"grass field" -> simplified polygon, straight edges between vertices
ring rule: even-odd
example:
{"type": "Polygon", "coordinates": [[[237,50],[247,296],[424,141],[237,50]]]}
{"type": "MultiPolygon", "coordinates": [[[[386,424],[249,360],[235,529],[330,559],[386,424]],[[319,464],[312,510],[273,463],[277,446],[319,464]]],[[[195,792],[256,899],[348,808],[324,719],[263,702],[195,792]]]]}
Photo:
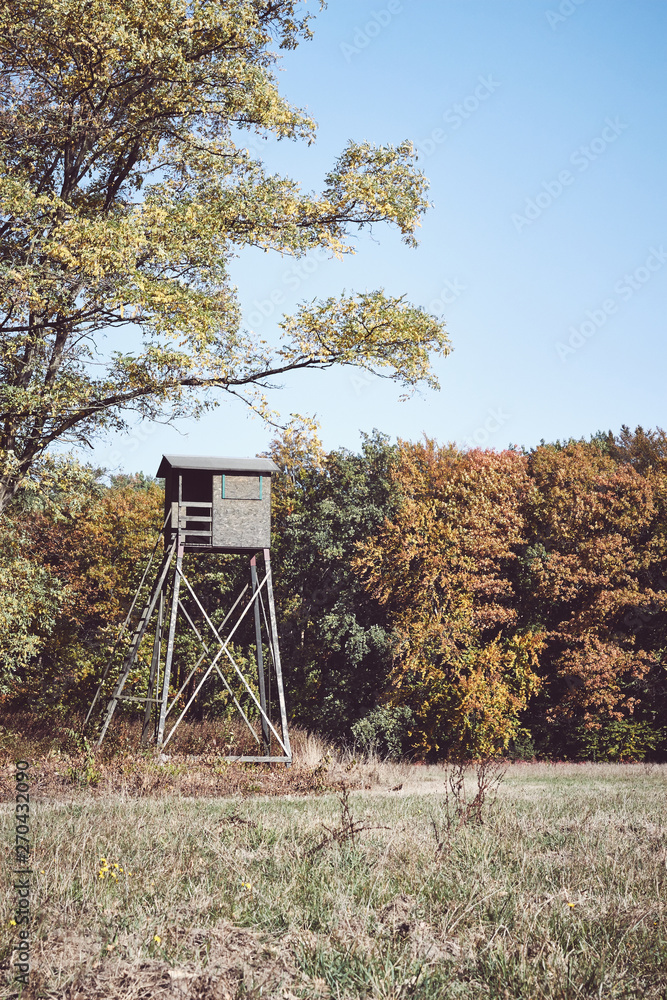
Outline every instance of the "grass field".
{"type": "MultiPolygon", "coordinates": [[[[226,798],[136,797],[123,793],[93,797],[84,789],[31,804],[34,854],[32,969],[28,996],[85,1000],[165,997],[229,1000],[236,998],[541,998],[667,998],[667,766],[619,765],[525,764],[510,766],[482,823],[447,829],[443,768],[400,765],[358,766],[337,776],[373,787],[349,793],[347,819],[340,794],[275,797],[246,794],[226,798]],[[370,828],[348,837],[350,821],[370,828]]],[[[14,941],[12,876],[6,863],[2,873],[2,997],[21,995],[7,977],[14,941]]],[[[5,858],[11,863],[13,806],[3,805],[2,820],[5,858]]]]}

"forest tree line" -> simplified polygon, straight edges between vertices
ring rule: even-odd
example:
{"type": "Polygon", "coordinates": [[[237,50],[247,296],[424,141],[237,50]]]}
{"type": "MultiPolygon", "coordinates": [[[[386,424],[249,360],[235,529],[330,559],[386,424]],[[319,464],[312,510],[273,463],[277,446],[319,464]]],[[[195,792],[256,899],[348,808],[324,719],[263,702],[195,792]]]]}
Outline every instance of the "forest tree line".
{"type": "MultiPolygon", "coordinates": [[[[273,566],[287,702],[290,721],[344,743],[386,754],[408,753],[421,759],[494,753],[580,759],[656,759],[667,754],[667,434],[626,428],[587,440],[542,444],[531,450],[462,450],[430,441],[394,443],[380,433],[364,437],[360,451],[324,451],[316,439],[290,430],[273,442],[270,453],[282,471],[273,481],[273,566]]],[[[85,713],[163,521],[163,485],[149,476],[113,476],[63,457],[44,461],[38,478],[19,492],[3,516],[0,537],[0,680],[3,717],[26,708],[47,718],[85,713]]],[[[246,570],[243,558],[197,554],[191,558],[198,589],[212,607],[224,608],[246,570]]],[[[203,691],[196,709],[200,717],[227,713],[224,699],[203,691]]],[[[194,643],[184,634],[176,654],[185,666],[194,654],[194,643]]]]}

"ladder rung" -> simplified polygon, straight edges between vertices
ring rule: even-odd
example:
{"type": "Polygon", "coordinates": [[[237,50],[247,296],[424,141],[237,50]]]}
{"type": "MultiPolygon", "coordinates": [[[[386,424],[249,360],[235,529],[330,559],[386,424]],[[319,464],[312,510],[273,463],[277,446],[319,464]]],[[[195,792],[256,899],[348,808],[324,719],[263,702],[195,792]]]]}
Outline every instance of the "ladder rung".
{"type": "Polygon", "coordinates": [[[116,700],[122,700],[137,701],[142,703],[146,703],[148,702],[156,704],[160,704],[161,702],[159,699],[153,698],[135,696],[125,695],[121,694],[116,700]]]}

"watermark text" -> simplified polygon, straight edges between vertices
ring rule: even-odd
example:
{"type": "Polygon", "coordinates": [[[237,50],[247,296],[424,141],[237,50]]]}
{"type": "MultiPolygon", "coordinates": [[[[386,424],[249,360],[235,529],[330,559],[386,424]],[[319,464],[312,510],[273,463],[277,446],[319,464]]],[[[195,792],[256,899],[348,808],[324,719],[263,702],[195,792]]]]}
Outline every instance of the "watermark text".
{"type": "Polygon", "coordinates": [[[612,119],[607,117],[599,135],[585,145],[578,146],[569,157],[569,164],[576,169],[576,174],[569,168],[559,171],[556,177],[542,182],[541,190],[531,198],[527,198],[522,213],[512,213],[511,220],[517,233],[521,233],[526,227],[530,227],[556,201],[562,196],[566,189],[574,183],[578,174],[584,173],[618,138],[629,126],[617,117],[612,119]]]}
{"type": "Polygon", "coordinates": [[[649,253],[644,262],[632,271],[625,274],[613,286],[615,297],[610,296],[595,308],[586,311],[584,320],[579,325],[571,325],[568,330],[569,336],[566,341],[558,341],[555,346],[559,358],[564,362],[574,354],[606,324],[609,318],[618,312],[619,303],[626,303],[649,282],[653,275],[662,268],[667,261],[667,250],[661,245],[649,248],[649,253]]]}
{"type": "Polygon", "coordinates": [[[32,872],[30,866],[30,809],[28,769],[30,764],[26,761],[17,761],[15,775],[16,787],[15,822],[15,859],[13,888],[15,895],[15,916],[11,922],[17,929],[18,939],[15,946],[14,981],[27,986],[29,982],[30,966],[30,934],[31,920],[30,897],[30,876],[32,872]]]}

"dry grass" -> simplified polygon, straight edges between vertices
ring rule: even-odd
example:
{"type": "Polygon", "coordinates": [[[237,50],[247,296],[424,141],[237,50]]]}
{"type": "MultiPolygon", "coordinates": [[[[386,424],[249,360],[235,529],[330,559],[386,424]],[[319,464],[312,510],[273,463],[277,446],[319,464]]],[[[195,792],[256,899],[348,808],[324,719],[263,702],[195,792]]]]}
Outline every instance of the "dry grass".
{"type": "MultiPolygon", "coordinates": [[[[664,919],[667,876],[667,767],[634,765],[511,765],[484,825],[463,825],[439,851],[434,831],[445,809],[443,768],[371,763],[361,766],[332,761],[326,765],[326,781],[348,780],[374,788],[351,793],[349,807],[356,822],[375,828],[312,853],[327,831],[341,826],[341,804],[336,794],[277,797],[186,798],[175,795],[136,798],[129,790],[101,795],[74,788],[67,799],[34,801],[33,969],[29,996],[88,1000],[171,997],[207,1000],[250,998],[490,998],[618,1000],[667,997],[667,930],[664,919]],[[123,869],[116,878],[98,878],[102,856],[123,869]]],[[[4,868],[0,949],[7,970],[13,945],[11,875],[4,868]]],[[[4,853],[10,857],[10,807],[2,807],[4,853]]],[[[19,996],[8,984],[0,996],[19,996]]]]}
{"type": "MultiPolygon", "coordinates": [[[[120,721],[99,751],[81,733],[81,720],[76,719],[69,725],[57,723],[50,727],[40,720],[27,715],[6,720],[10,725],[0,725],[0,802],[12,800],[14,793],[12,776],[14,760],[30,760],[32,767],[32,791],[40,798],[80,798],[84,800],[115,795],[138,797],[170,795],[177,796],[219,797],[262,794],[273,795],[318,793],[334,786],[349,766],[350,754],[334,752],[321,738],[298,729],[292,732],[293,766],[244,764],[225,759],[231,742],[237,747],[246,734],[243,726],[227,722],[192,723],[183,725],[167,753],[158,753],[154,748],[140,749],[140,724],[120,721]]],[[[370,787],[376,777],[375,761],[370,761],[360,769],[351,783],[353,787],[370,787]]]]}
{"type": "MultiPolygon", "coordinates": [[[[96,739],[94,726],[84,727],[84,717],[80,715],[56,713],[51,718],[28,712],[0,712],[0,760],[29,759],[63,756],[81,755],[88,746],[94,746],[96,739]]],[[[257,747],[241,719],[222,719],[182,722],[167,749],[167,756],[221,757],[225,755],[257,752],[257,747]]],[[[115,716],[112,721],[101,749],[96,755],[97,759],[108,762],[139,754],[141,738],[141,722],[137,714],[132,717],[115,716]]],[[[318,763],[328,750],[328,744],[319,737],[297,728],[289,732],[295,755],[305,765],[318,763]]],[[[141,756],[153,756],[154,750],[149,747],[141,756]]],[[[279,721],[274,719],[274,723],[279,729],[279,721]]],[[[272,751],[277,752],[275,742],[272,751]]]]}

